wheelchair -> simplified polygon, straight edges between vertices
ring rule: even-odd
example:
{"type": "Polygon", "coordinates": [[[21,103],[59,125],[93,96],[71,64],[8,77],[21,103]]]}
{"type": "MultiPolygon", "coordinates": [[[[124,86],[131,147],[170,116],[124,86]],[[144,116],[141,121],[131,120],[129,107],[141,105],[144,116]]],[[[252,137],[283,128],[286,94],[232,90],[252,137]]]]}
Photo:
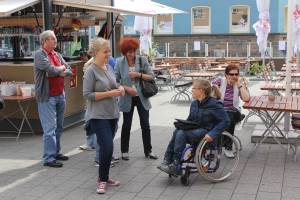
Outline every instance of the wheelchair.
{"type": "MultiPolygon", "coordinates": [[[[195,173],[197,172],[205,179],[212,182],[220,182],[225,180],[229,178],[233,174],[237,167],[239,162],[239,153],[241,149],[240,141],[236,136],[232,136],[229,132],[223,132],[216,140],[212,142],[208,142],[204,140],[197,144],[187,144],[185,148],[181,153],[178,165],[177,166],[177,171],[179,172],[181,183],[185,186],[189,186],[189,177],[191,173],[195,173]],[[228,137],[232,142],[232,150],[235,156],[234,158],[226,158],[223,151],[224,147],[223,140],[224,136],[228,137]]],[[[169,175],[170,179],[173,175],[169,175]]]]}

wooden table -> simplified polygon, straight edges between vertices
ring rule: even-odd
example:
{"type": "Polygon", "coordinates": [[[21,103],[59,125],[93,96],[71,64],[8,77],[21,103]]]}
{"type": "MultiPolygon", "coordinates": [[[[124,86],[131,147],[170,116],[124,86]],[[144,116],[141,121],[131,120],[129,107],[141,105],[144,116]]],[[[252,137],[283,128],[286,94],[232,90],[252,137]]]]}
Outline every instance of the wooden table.
{"type": "MultiPolygon", "coordinates": [[[[291,68],[292,73],[293,72],[294,72],[298,70],[298,68],[294,66],[291,68]]],[[[282,67],[281,70],[282,71],[286,71],[286,67],[282,67]]]]}
{"type": "MultiPolygon", "coordinates": [[[[252,96],[249,102],[246,102],[243,106],[243,108],[248,109],[257,114],[257,115],[263,122],[266,128],[262,135],[263,137],[258,143],[257,141],[255,148],[253,152],[270,136],[282,147],[283,147],[277,135],[279,134],[284,141],[289,145],[289,139],[288,141],[287,133],[283,133],[280,129],[277,124],[282,120],[286,113],[300,113],[300,96],[291,96],[287,97],[283,96],[276,96],[274,101],[269,100],[268,96],[252,96]]],[[[296,155],[296,147],[294,152],[296,155]]]]}
{"type": "Polygon", "coordinates": [[[208,72],[195,72],[191,73],[183,74],[184,77],[188,77],[193,79],[194,78],[206,78],[210,79],[216,76],[217,74],[218,73],[208,72]]]}
{"type": "Polygon", "coordinates": [[[178,66],[180,64],[159,64],[154,66],[156,67],[153,69],[162,67],[165,68],[170,68],[178,66]]]}
{"type": "MultiPolygon", "coordinates": [[[[270,82],[266,82],[260,89],[262,90],[279,91],[284,91],[286,88],[286,83],[283,81],[279,81],[273,82],[275,81],[268,81],[270,82]]],[[[300,91],[300,83],[298,82],[291,82],[291,90],[294,91],[300,91]]]]}
{"type": "MultiPolygon", "coordinates": [[[[299,78],[300,77],[300,73],[294,72],[292,74],[291,72],[291,77],[295,78],[299,78]]],[[[283,77],[287,76],[286,75],[286,72],[277,72],[277,75],[283,77]]]]}
{"type": "Polygon", "coordinates": [[[212,72],[216,72],[220,73],[221,72],[225,72],[225,68],[219,67],[216,67],[212,68],[208,68],[207,71],[212,72]]]}
{"type": "Polygon", "coordinates": [[[15,130],[16,131],[0,131],[3,132],[14,132],[18,134],[14,137],[0,137],[1,138],[14,138],[18,141],[19,138],[22,133],[30,133],[34,135],[34,132],[32,127],[27,117],[28,110],[30,106],[30,103],[36,98],[33,96],[3,96],[4,102],[17,102],[18,107],[19,109],[10,113],[4,114],[0,112],[0,120],[5,120],[9,122],[9,124],[11,124],[15,130]],[[17,124],[12,121],[9,117],[16,114],[17,113],[21,114],[22,119],[20,125],[17,124]],[[24,124],[25,122],[28,126],[30,130],[30,132],[27,132],[23,131],[24,124]]]}

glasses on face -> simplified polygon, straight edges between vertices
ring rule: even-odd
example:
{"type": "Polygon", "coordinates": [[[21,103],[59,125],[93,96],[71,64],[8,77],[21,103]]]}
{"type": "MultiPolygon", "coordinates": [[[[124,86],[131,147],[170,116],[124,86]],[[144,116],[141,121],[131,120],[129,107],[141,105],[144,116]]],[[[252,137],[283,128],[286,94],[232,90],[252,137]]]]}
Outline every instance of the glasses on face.
{"type": "Polygon", "coordinates": [[[230,73],[227,75],[232,76],[239,76],[239,73],[230,73]]]}

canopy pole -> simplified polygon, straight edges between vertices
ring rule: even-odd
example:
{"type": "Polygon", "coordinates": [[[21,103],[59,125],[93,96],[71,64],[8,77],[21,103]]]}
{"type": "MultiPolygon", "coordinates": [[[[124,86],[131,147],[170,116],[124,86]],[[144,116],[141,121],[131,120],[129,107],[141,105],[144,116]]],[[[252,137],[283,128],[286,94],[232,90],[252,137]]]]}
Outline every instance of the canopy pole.
{"type": "Polygon", "coordinates": [[[43,12],[44,28],[43,26],[44,30],[52,30],[53,27],[52,26],[53,22],[52,24],[52,0],[43,0],[42,2],[43,12]]]}
{"type": "MultiPolygon", "coordinates": [[[[293,45],[292,44],[292,37],[293,29],[292,22],[293,18],[292,11],[293,8],[292,8],[294,0],[288,0],[288,22],[287,41],[287,48],[286,67],[286,85],[285,96],[291,96],[291,61],[293,45]]],[[[290,117],[289,113],[287,113],[285,114],[284,123],[284,131],[287,133],[289,131],[290,123],[290,117]]]]}

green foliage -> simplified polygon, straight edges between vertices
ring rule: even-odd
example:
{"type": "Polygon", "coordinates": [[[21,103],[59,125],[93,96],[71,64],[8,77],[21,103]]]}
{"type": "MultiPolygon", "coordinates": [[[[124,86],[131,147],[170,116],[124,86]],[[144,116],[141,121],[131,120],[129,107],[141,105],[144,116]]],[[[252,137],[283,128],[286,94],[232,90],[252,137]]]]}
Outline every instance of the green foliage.
{"type": "Polygon", "coordinates": [[[260,63],[254,63],[250,66],[249,70],[249,74],[252,75],[258,75],[262,73],[263,71],[263,66],[261,65],[258,64],[260,63]]]}
{"type": "Polygon", "coordinates": [[[157,56],[158,49],[159,47],[158,43],[156,43],[152,42],[152,47],[149,51],[149,61],[152,62],[157,56]]]}

